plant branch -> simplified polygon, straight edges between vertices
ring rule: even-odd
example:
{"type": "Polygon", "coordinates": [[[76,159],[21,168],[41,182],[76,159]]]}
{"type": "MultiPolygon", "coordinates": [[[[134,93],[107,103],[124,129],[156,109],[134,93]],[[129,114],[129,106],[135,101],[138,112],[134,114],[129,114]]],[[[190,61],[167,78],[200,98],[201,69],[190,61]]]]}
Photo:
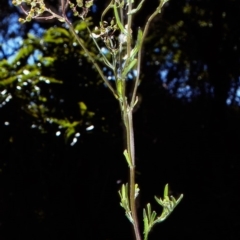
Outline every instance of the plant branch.
{"type": "MultiPolygon", "coordinates": [[[[131,49],[132,37],[131,31],[132,21],[132,14],[129,14],[127,20],[128,18],[127,23],[127,58],[131,57],[130,56],[131,49]]],[[[131,12],[132,8],[132,0],[129,0],[128,7],[128,12],[131,12]]]]}
{"type": "Polygon", "coordinates": [[[130,206],[132,214],[134,230],[135,234],[136,240],[141,240],[141,237],[139,229],[137,212],[136,208],[135,195],[135,154],[134,135],[133,126],[132,109],[129,108],[127,114],[127,135],[128,147],[128,151],[130,156],[131,162],[132,163],[130,167],[130,194],[129,192],[130,198],[130,206]]]}
{"type": "Polygon", "coordinates": [[[143,33],[142,40],[140,44],[140,46],[138,54],[137,73],[136,79],[135,81],[134,88],[133,92],[130,106],[133,107],[136,101],[136,97],[137,89],[139,84],[140,78],[141,60],[141,56],[143,43],[147,35],[149,28],[150,24],[155,17],[160,13],[163,6],[168,0],[160,0],[159,6],[158,6],[154,12],[148,19],[145,25],[143,33]]]}
{"type": "Polygon", "coordinates": [[[93,64],[96,69],[104,82],[113,94],[117,100],[119,98],[118,94],[116,92],[109,82],[105,77],[101,69],[98,64],[87,49],[82,41],[75,31],[70,21],[65,17],[66,22],[68,25],[70,29],[70,30],[76,39],[79,44],[83,49],[87,56],[93,64]]]}

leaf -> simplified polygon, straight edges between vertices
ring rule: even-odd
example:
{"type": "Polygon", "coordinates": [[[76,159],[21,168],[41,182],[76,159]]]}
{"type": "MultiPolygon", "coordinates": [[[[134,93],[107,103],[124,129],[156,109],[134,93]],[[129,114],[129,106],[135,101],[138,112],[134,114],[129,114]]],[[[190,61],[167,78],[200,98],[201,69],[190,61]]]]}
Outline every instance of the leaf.
{"type": "Polygon", "coordinates": [[[42,57],[38,60],[45,66],[48,67],[52,65],[56,58],[52,57],[48,57],[50,56],[46,57],[42,57]]]}
{"type": "Polygon", "coordinates": [[[85,115],[86,111],[87,111],[87,107],[85,103],[83,102],[79,102],[78,105],[79,103],[80,112],[82,116],[85,115]]]}
{"type": "Polygon", "coordinates": [[[67,129],[65,133],[65,137],[67,141],[69,138],[70,137],[74,134],[76,130],[74,129],[76,128],[71,127],[67,128],[67,129]]]}
{"type": "Polygon", "coordinates": [[[69,31],[64,28],[58,27],[54,27],[52,28],[48,31],[52,34],[54,35],[52,36],[60,36],[58,35],[64,36],[68,38],[70,37],[70,35],[69,31]]]}
{"type": "Polygon", "coordinates": [[[148,220],[150,220],[151,216],[151,206],[148,202],[147,207],[147,212],[148,220]]]}
{"type": "Polygon", "coordinates": [[[137,59],[134,58],[138,52],[140,48],[142,43],[142,39],[143,35],[142,36],[142,31],[139,27],[138,33],[137,40],[135,47],[131,50],[130,54],[130,58],[126,60],[123,70],[122,76],[125,78],[128,73],[134,66],[137,62],[137,59]]]}
{"type": "Polygon", "coordinates": [[[139,194],[140,190],[137,183],[136,185],[135,183],[135,195],[134,193],[135,199],[136,199],[139,194]]]}
{"type": "Polygon", "coordinates": [[[44,81],[48,83],[56,83],[60,84],[64,83],[60,80],[58,80],[52,77],[40,76],[39,79],[40,81],[44,81]]]}
{"type": "Polygon", "coordinates": [[[12,76],[14,77],[10,77],[6,79],[2,80],[0,80],[0,85],[5,86],[10,84],[17,80],[17,76],[12,76]]]}
{"type": "Polygon", "coordinates": [[[32,78],[35,78],[39,76],[39,71],[38,69],[34,69],[30,72],[29,70],[28,74],[21,74],[25,72],[23,71],[26,70],[26,66],[22,71],[22,69],[19,71],[17,72],[20,73],[18,72],[22,73],[18,75],[19,79],[22,82],[26,81],[32,78]]]}
{"type": "Polygon", "coordinates": [[[137,63],[137,59],[136,58],[132,60],[126,67],[124,65],[123,74],[122,72],[122,77],[125,78],[126,76],[130,71],[136,64],[137,63]]]}
{"type": "Polygon", "coordinates": [[[34,52],[35,48],[31,45],[27,44],[29,45],[24,46],[19,50],[12,63],[13,65],[17,63],[18,61],[26,59],[34,52]]]}
{"type": "Polygon", "coordinates": [[[141,29],[139,28],[138,32],[137,41],[135,47],[131,50],[130,54],[130,58],[131,60],[135,57],[138,52],[140,48],[141,47],[143,34],[141,29]]]}
{"type": "Polygon", "coordinates": [[[116,19],[117,23],[117,24],[121,31],[122,32],[127,35],[127,31],[126,30],[122,24],[120,19],[119,16],[118,11],[116,6],[116,2],[113,6],[114,10],[114,15],[116,19]]]}
{"type": "Polygon", "coordinates": [[[123,79],[117,79],[116,84],[117,92],[120,98],[123,97],[123,81],[126,81],[123,79]]]}
{"type": "Polygon", "coordinates": [[[79,32],[87,29],[88,26],[92,24],[89,23],[89,25],[87,21],[90,21],[91,19],[92,18],[87,18],[89,19],[85,19],[84,21],[78,21],[76,25],[74,25],[74,27],[75,31],[79,31],[79,32]]]}
{"type": "Polygon", "coordinates": [[[146,240],[148,236],[149,230],[149,224],[147,214],[145,209],[143,209],[143,215],[144,229],[144,233],[143,231],[144,235],[144,240],[146,240]]]}
{"type": "Polygon", "coordinates": [[[11,66],[10,65],[6,59],[4,59],[0,61],[0,78],[3,79],[9,76],[11,70],[11,66]]]}
{"type": "Polygon", "coordinates": [[[161,198],[158,199],[156,196],[154,197],[158,204],[162,206],[163,206],[163,202],[161,198]]]}
{"type": "Polygon", "coordinates": [[[164,190],[164,198],[168,197],[168,192],[169,192],[168,188],[168,184],[166,184],[164,190]]]}
{"type": "Polygon", "coordinates": [[[87,113],[89,118],[91,118],[96,114],[94,112],[88,111],[88,113],[87,113]]]}
{"type": "Polygon", "coordinates": [[[131,161],[128,153],[126,149],[125,149],[123,153],[127,162],[130,168],[131,167],[132,167],[131,161]]]}
{"type": "Polygon", "coordinates": [[[46,32],[43,37],[43,40],[48,43],[52,43],[59,44],[66,42],[66,41],[69,42],[70,36],[69,32],[66,29],[58,27],[53,27],[55,28],[51,28],[47,31],[46,32]]]}

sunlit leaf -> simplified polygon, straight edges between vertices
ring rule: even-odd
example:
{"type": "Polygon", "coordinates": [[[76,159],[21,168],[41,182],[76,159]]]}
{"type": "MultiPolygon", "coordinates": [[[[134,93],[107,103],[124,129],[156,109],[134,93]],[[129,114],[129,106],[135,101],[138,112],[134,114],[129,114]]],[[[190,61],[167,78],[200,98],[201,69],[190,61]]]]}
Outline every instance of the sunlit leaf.
{"type": "Polygon", "coordinates": [[[67,128],[67,129],[65,133],[65,137],[67,141],[76,131],[75,128],[71,127],[67,128]]]}
{"type": "Polygon", "coordinates": [[[16,81],[17,80],[17,76],[13,76],[6,79],[2,80],[0,80],[0,85],[5,86],[6,86],[16,81]]]}
{"type": "Polygon", "coordinates": [[[123,78],[127,77],[126,76],[132,69],[136,64],[137,63],[137,59],[136,58],[134,59],[125,67],[124,68],[122,75],[123,78]]]}
{"type": "Polygon", "coordinates": [[[85,103],[84,102],[80,102],[78,103],[80,110],[80,112],[82,116],[85,115],[86,111],[87,111],[87,107],[85,103]]]}
{"type": "Polygon", "coordinates": [[[168,188],[168,184],[166,184],[164,190],[164,198],[168,197],[168,192],[169,192],[168,188]]]}
{"type": "Polygon", "coordinates": [[[27,45],[25,46],[24,46],[19,50],[12,63],[13,64],[14,64],[21,60],[27,59],[35,50],[33,46],[31,45],[27,45]]]}

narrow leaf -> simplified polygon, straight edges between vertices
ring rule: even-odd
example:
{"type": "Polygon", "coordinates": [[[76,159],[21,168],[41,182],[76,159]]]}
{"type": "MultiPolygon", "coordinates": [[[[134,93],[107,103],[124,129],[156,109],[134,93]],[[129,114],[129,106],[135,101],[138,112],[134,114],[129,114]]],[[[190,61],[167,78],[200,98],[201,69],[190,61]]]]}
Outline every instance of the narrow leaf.
{"type": "Polygon", "coordinates": [[[156,212],[154,210],[151,215],[151,220],[150,218],[151,225],[152,225],[156,218],[156,212]]]}
{"type": "Polygon", "coordinates": [[[84,102],[80,102],[78,103],[80,110],[80,112],[82,116],[86,113],[87,109],[87,107],[85,103],[84,102]]]}
{"type": "Polygon", "coordinates": [[[123,81],[125,80],[121,79],[117,79],[116,84],[117,92],[120,98],[123,97],[123,89],[124,85],[123,87],[123,81]]]}
{"type": "Polygon", "coordinates": [[[156,196],[154,197],[157,202],[159,205],[163,206],[163,203],[161,197],[159,200],[156,196]]]}
{"type": "Polygon", "coordinates": [[[128,153],[126,149],[125,149],[123,153],[127,162],[130,168],[132,166],[130,158],[128,153]]]}
{"type": "Polygon", "coordinates": [[[125,34],[127,34],[127,32],[123,25],[122,25],[121,21],[119,17],[118,11],[116,6],[116,2],[113,6],[114,10],[114,14],[117,22],[117,24],[121,31],[122,32],[125,34]]]}
{"type": "Polygon", "coordinates": [[[17,80],[17,76],[12,76],[14,77],[10,77],[6,79],[2,80],[0,80],[0,85],[6,86],[7,85],[12,83],[17,80]]]}
{"type": "Polygon", "coordinates": [[[136,65],[137,61],[136,57],[135,59],[134,59],[125,67],[124,68],[122,75],[123,78],[125,78],[132,68],[136,65]]]}
{"type": "Polygon", "coordinates": [[[167,196],[168,198],[168,184],[166,184],[164,190],[164,200],[167,196]]]}
{"type": "Polygon", "coordinates": [[[147,210],[143,209],[143,215],[144,229],[144,235],[148,233],[149,226],[148,222],[147,213],[146,215],[146,211],[147,210]]]}
{"type": "Polygon", "coordinates": [[[143,34],[141,29],[139,28],[138,32],[137,41],[135,47],[131,50],[130,57],[131,60],[135,57],[139,50],[141,45],[142,41],[143,34]]]}

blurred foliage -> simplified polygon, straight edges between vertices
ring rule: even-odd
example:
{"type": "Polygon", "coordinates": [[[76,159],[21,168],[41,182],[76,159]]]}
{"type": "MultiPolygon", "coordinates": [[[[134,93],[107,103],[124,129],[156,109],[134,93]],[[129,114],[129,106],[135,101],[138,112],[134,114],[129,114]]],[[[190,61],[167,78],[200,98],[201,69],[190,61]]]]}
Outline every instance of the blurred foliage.
{"type": "MultiPolygon", "coordinates": [[[[154,65],[155,72],[167,70],[162,78],[163,86],[170,91],[170,93],[180,98],[184,98],[188,101],[197,97],[212,98],[220,105],[226,105],[226,100],[229,95],[230,88],[234,82],[236,91],[238,89],[240,72],[239,67],[239,58],[240,30],[238,23],[240,20],[240,2],[237,0],[225,0],[217,2],[210,0],[198,1],[172,0],[165,9],[163,17],[152,26],[152,30],[153,34],[149,38],[147,49],[148,59],[152,56],[152,61],[148,60],[150,65],[154,65]],[[155,51],[150,51],[153,47],[155,51]]],[[[233,99],[232,104],[240,104],[234,100],[235,91],[231,94],[233,99]]]]}
{"type": "MultiPolygon", "coordinates": [[[[89,110],[86,104],[82,100],[81,95],[79,100],[74,101],[75,109],[79,109],[77,113],[63,107],[70,108],[64,102],[70,102],[72,97],[75,98],[81,91],[73,97],[71,93],[65,93],[71,97],[68,99],[59,92],[59,90],[63,91],[69,84],[73,85],[84,86],[91,86],[97,88],[100,83],[90,64],[85,59],[83,50],[79,48],[73,37],[65,28],[59,27],[52,27],[45,32],[41,39],[29,33],[27,38],[23,40],[21,48],[17,52],[11,61],[4,59],[0,62],[0,101],[1,107],[14,98],[18,99],[18,103],[21,109],[29,114],[37,120],[34,125],[34,127],[38,126],[43,132],[47,123],[55,123],[61,128],[66,129],[66,139],[73,135],[80,126],[90,125],[95,113],[89,110]],[[86,73],[92,70],[94,77],[93,81],[88,79],[86,73]],[[83,71],[82,64],[89,66],[83,68],[87,71],[83,71]],[[54,86],[54,84],[63,85],[63,87],[54,86]]],[[[84,40],[86,45],[91,51],[90,41],[86,34],[86,23],[82,22],[75,23],[75,28],[84,40]]],[[[94,52],[90,52],[98,59],[94,52]]]]}
{"type": "MultiPolygon", "coordinates": [[[[142,66],[143,70],[142,81],[158,83],[165,92],[188,102],[198,98],[211,99],[221,108],[226,106],[226,99],[228,104],[239,105],[239,99],[237,93],[239,86],[239,49],[240,29],[238,25],[239,20],[240,4],[238,0],[222,1],[217,4],[210,0],[199,1],[171,0],[164,9],[162,16],[155,20],[150,30],[143,54],[144,60],[142,66]]],[[[90,125],[90,120],[105,118],[95,113],[103,103],[105,107],[111,96],[101,94],[106,90],[92,66],[85,57],[83,51],[77,44],[69,32],[59,23],[45,31],[42,37],[36,34],[37,31],[44,31],[39,26],[43,23],[39,21],[37,25],[32,24],[33,34],[28,34],[22,42],[19,50],[10,63],[6,57],[2,57],[0,74],[1,98],[1,106],[13,98],[19,99],[19,106],[38,120],[38,125],[53,122],[65,127],[74,123],[78,122],[74,128],[70,127],[67,134],[72,133],[85,122],[90,125]],[[82,115],[77,107],[79,102],[83,102],[95,115],[82,115]],[[99,101],[94,101],[99,95],[99,101]],[[70,109],[69,104],[75,107],[70,109]],[[52,85],[47,83],[59,83],[52,85]],[[82,120],[87,116],[89,119],[82,120]]],[[[73,24],[75,28],[94,58],[99,61],[100,57],[95,48],[86,30],[86,23],[78,21],[73,24]]],[[[149,12],[156,7],[152,5],[144,5],[147,11],[143,11],[134,18],[134,27],[143,26],[149,12]]],[[[93,19],[88,19],[87,22],[92,29],[91,21],[96,22],[97,15],[92,14],[93,19]]],[[[106,75],[110,77],[111,73],[104,69],[106,75]]]]}

